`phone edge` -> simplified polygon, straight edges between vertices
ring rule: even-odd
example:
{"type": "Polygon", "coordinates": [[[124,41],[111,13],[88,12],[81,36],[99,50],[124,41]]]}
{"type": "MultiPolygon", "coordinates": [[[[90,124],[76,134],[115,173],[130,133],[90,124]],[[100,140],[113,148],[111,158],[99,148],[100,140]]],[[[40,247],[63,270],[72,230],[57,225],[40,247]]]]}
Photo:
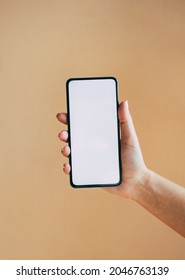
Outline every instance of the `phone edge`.
{"type": "MultiPolygon", "coordinates": [[[[118,153],[119,167],[119,171],[120,177],[118,182],[114,184],[107,184],[79,185],[74,184],[72,178],[72,167],[69,174],[70,184],[74,189],[92,188],[105,187],[116,187],[120,185],[122,180],[122,170],[121,153],[120,134],[120,128],[118,114],[119,103],[118,92],[118,83],[117,79],[113,76],[103,76],[99,77],[76,77],[68,78],[66,81],[66,102],[67,108],[68,136],[68,141],[70,149],[71,149],[71,142],[70,123],[70,116],[69,111],[70,113],[69,104],[69,84],[71,81],[78,80],[85,80],[104,79],[112,79],[115,81],[116,89],[117,112],[117,123],[118,143],[118,153]]],[[[71,168],[71,152],[69,156],[69,162],[71,168]]]]}

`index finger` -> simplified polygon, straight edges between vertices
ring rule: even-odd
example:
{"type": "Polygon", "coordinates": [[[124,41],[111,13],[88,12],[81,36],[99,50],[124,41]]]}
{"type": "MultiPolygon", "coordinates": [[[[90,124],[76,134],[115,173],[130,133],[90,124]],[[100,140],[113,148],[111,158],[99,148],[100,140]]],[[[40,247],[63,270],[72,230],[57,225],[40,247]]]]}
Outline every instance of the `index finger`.
{"type": "Polygon", "coordinates": [[[58,120],[64,124],[68,125],[66,124],[68,124],[67,117],[67,113],[58,113],[56,116],[58,120]]]}

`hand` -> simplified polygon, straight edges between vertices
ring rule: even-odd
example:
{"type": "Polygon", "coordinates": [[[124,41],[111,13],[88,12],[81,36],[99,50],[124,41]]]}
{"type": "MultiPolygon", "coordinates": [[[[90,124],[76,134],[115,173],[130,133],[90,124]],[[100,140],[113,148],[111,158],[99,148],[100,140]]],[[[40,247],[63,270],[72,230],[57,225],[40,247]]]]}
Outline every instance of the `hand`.
{"type": "MultiPolygon", "coordinates": [[[[109,192],[121,196],[129,198],[133,198],[133,194],[134,190],[139,183],[144,179],[147,173],[147,169],[144,162],[141,151],[137,136],[135,131],[131,115],[130,115],[127,101],[123,101],[120,105],[118,111],[119,120],[121,129],[121,149],[122,171],[122,180],[121,184],[117,187],[102,188],[109,192]]],[[[57,119],[64,124],[67,125],[67,113],[57,113],[57,119]]],[[[65,129],[58,134],[59,140],[66,142],[68,141],[68,133],[65,129]]],[[[66,157],[68,157],[70,153],[70,149],[67,144],[62,150],[62,154],[66,157]]],[[[71,169],[70,165],[67,163],[65,163],[63,168],[64,174],[69,174],[71,169]]]]}

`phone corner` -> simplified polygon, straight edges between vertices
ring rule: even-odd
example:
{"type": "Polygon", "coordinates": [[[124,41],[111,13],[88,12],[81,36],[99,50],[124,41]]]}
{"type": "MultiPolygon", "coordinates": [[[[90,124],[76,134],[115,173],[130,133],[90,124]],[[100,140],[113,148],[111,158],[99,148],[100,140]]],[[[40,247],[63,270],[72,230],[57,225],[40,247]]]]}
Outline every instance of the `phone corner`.
{"type": "Polygon", "coordinates": [[[74,183],[72,177],[70,175],[70,187],[74,189],[76,189],[80,187],[74,183]]]}
{"type": "Polygon", "coordinates": [[[117,86],[118,82],[118,79],[114,76],[110,76],[109,78],[113,80],[114,80],[114,81],[116,84],[117,86]]]}
{"type": "Polygon", "coordinates": [[[74,78],[68,78],[66,81],[66,86],[68,86],[70,82],[74,80],[74,78]]]}
{"type": "Polygon", "coordinates": [[[118,179],[117,184],[116,182],[115,187],[118,187],[122,182],[122,172],[120,170],[120,177],[118,179]]]}

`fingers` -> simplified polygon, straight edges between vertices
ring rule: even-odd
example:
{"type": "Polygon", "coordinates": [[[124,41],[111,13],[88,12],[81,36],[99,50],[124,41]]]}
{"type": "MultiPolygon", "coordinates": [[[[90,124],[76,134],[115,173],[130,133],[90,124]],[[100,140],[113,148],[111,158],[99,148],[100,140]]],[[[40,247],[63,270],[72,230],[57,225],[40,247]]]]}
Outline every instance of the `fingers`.
{"type": "MultiPolygon", "coordinates": [[[[70,164],[68,163],[64,163],[63,168],[64,173],[67,175],[69,175],[69,174],[71,170],[70,164]]],[[[70,147],[69,146],[65,146],[61,151],[64,156],[67,157],[69,156],[70,152],[70,147]]]]}
{"type": "MultiPolygon", "coordinates": [[[[64,130],[62,130],[58,135],[58,137],[60,140],[64,142],[68,142],[68,136],[69,138],[68,131],[64,130]]],[[[58,113],[56,116],[58,120],[59,121],[64,124],[67,125],[68,123],[67,118],[67,114],[65,113],[58,113]]],[[[69,157],[70,153],[70,148],[68,145],[64,147],[61,151],[61,152],[65,157],[69,157]]],[[[63,168],[64,173],[68,176],[71,170],[70,164],[68,163],[64,163],[63,168]]]]}
{"type": "Polygon", "coordinates": [[[71,168],[69,164],[68,163],[64,163],[63,168],[64,173],[67,175],[69,175],[71,168]]]}
{"type": "MultiPolygon", "coordinates": [[[[63,130],[58,134],[58,138],[62,141],[65,142],[69,142],[68,141],[69,134],[68,136],[68,131],[64,130],[63,130]]],[[[64,124],[67,125],[68,123],[67,118],[67,114],[65,113],[58,113],[56,116],[58,120],[59,121],[64,124]]],[[[61,150],[62,154],[66,157],[68,157],[70,153],[70,148],[68,145],[66,146],[61,150]]],[[[67,175],[69,175],[70,171],[71,171],[71,167],[70,167],[69,163],[64,163],[63,168],[64,173],[67,175]]]]}
{"type": "MultiPolygon", "coordinates": [[[[69,157],[70,153],[70,148],[68,145],[66,146],[63,148],[62,148],[61,152],[65,157],[69,157]]],[[[63,170],[66,175],[69,175],[71,168],[69,164],[67,163],[66,162],[63,166],[63,170]]],[[[64,140],[64,136],[62,136],[64,133],[64,132],[68,133],[66,132],[68,131],[63,131],[63,134],[61,134],[61,137],[60,139],[64,141],[63,138],[64,140]]],[[[67,136],[66,135],[65,139],[69,138],[67,136]]]]}
{"type": "Polygon", "coordinates": [[[61,141],[68,142],[68,136],[69,138],[68,133],[66,130],[62,130],[58,135],[58,137],[61,141]]]}
{"type": "MultiPolygon", "coordinates": [[[[68,163],[64,163],[63,168],[64,173],[67,175],[69,175],[69,174],[71,170],[70,164],[68,163]]],[[[70,149],[69,146],[65,146],[61,151],[64,156],[67,157],[68,157],[70,153],[70,149]]]]}
{"type": "Polygon", "coordinates": [[[64,124],[68,125],[66,124],[68,124],[67,117],[67,113],[58,113],[56,116],[58,120],[64,124]]]}
{"type": "Polygon", "coordinates": [[[68,157],[70,153],[70,147],[69,146],[65,146],[61,151],[62,154],[66,157],[68,157]]]}

